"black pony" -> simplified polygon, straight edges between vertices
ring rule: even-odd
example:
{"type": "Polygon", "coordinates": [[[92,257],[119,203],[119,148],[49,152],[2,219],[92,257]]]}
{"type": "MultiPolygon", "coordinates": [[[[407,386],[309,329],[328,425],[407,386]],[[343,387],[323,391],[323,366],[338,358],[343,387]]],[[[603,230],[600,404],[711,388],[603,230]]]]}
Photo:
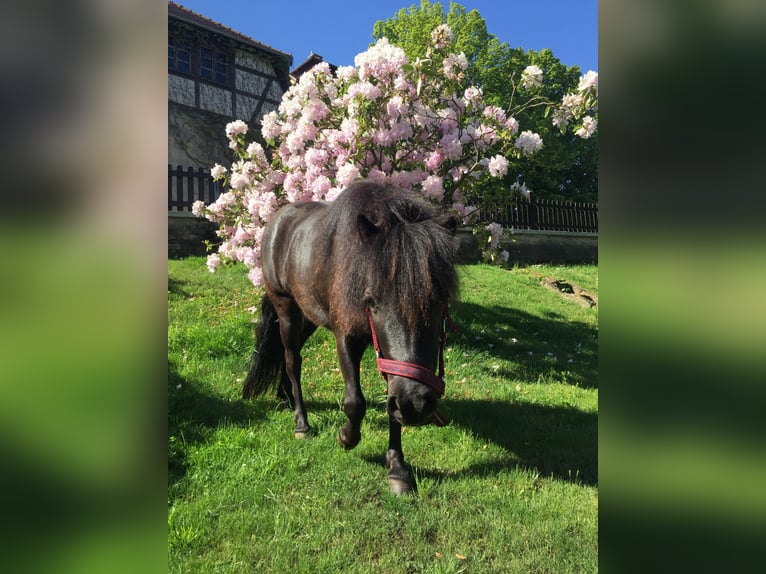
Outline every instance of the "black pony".
{"type": "Polygon", "coordinates": [[[286,205],[273,216],[264,230],[261,255],[265,288],[252,367],[244,383],[243,397],[258,395],[278,384],[278,395],[294,406],[295,436],[303,439],[310,431],[301,390],[301,347],[319,325],[335,333],[337,351],[345,386],[343,409],[349,420],[340,428],[338,440],[348,450],[359,444],[361,423],[367,408],[360,386],[360,362],[365,348],[374,340],[380,369],[387,381],[387,410],[390,421],[389,448],[386,457],[390,489],[397,494],[414,490],[414,482],[404,463],[401,444],[401,426],[443,422],[436,408],[443,391],[443,346],[448,301],[456,295],[458,282],[455,268],[457,220],[452,216],[438,215],[432,205],[414,193],[361,180],[347,187],[333,203],[309,202],[286,205]]]}

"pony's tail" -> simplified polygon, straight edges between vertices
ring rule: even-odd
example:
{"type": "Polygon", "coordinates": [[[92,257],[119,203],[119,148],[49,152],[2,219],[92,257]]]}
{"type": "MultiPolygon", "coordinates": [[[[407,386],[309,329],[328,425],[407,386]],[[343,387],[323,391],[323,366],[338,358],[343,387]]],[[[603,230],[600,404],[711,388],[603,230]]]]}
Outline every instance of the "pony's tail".
{"type": "Polygon", "coordinates": [[[268,297],[265,293],[261,302],[261,316],[256,328],[256,348],[253,354],[252,365],[243,385],[242,398],[247,398],[265,394],[268,390],[276,387],[279,382],[284,370],[284,348],[280,334],[277,311],[268,297]]]}

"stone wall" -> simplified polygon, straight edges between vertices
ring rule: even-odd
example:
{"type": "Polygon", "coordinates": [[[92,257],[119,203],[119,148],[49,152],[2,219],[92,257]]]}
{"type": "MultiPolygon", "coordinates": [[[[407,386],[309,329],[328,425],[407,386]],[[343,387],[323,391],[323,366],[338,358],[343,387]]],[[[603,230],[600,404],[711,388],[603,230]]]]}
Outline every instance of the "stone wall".
{"type": "MultiPolygon", "coordinates": [[[[512,235],[510,241],[502,242],[502,248],[509,252],[509,265],[523,265],[544,263],[557,264],[573,264],[598,263],[598,234],[549,231],[518,230],[512,235]]],[[[457,232],[460,241],[459,259],[461,263],[474,263],[481,260],[481,252],[477,239],[472,233],[470,229],[462,229],[457,232]]]]}
{"type": "Polygon", "coordinates": [[[218,228],[217,224],[196,217],[169,213],[168,218],[168,258],[176,258],[194,255],[203,255],[207,253],[204,241],[208,240],[214,243],[218,241],[214,231],[218,228]]]}
{"type": "MultiPolygon", "coordinates": [[[[503,244],[503,248],[510,252],[509,264],[523,265],[544,263],[557,264],[571,264],[598,263],[598,234],[545,231],[516,231],[513,235],[511,241],[503,244]]],[[[219,240],[215,234],[217,226],[211,222],[185,214],[168,213],[168,257],[178,257],[207,254],[203,240],[215,243],[219,240]]],[[[466,264],[475,263],[481,260],[480,248],[476,238],[469,229],[462,229],[457,232],[460,243],[459,254],[459,262],[466,264]]]]}

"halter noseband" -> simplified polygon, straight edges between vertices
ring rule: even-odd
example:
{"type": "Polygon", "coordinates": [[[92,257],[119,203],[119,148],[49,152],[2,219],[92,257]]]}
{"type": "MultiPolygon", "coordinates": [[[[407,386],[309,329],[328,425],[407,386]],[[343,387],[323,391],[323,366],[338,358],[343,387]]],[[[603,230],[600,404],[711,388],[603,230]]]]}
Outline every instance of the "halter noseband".
{"type": "Polygon", "coordinates": [[[445,388],[444,377],[444,350],[446,342],[446,329],[448,325],[453,332],[457,331],[457,327],[450,316],[448,308],[445,306],[443,315],[439,354],[439,371],[438,375],[429,369],[413,363],[392,360],[383,358],[377,338],[370,309],[366,306],[366,311],[371,331],[376,358],[377,368],[386,382],[388,374],[407,378],[421,382],[433,388],[440,398],[444,395],[445,388]]]}

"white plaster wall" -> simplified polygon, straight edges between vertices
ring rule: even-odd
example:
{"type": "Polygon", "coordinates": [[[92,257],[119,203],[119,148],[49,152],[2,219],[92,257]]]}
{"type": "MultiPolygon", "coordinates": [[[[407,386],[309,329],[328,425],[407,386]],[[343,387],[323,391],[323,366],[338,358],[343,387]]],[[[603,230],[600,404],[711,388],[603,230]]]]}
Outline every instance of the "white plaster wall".
{"type": "Polygon", "coordinates": [[[223,115],[232,116],[231,101],[231,92],[228,90],[202,83],[200,83],[200,108],[209,111],[223,115]]]}
{"type": "Polygon", "coordinates": [[[268,83],[268,79],[242,70],[237,70],[236,75],[236,86],[238,90],[245,91],[260,96],[264,91],[268,83]]]}
{"type": "Polygon", "coordinates": [[[168,75],[168,99],[177,103],[191,106],[195,106],[195,98],[194,81],[189,79],[171,74],[168,75]]]}
{"type": "Polygon", "coordinates": [[[237,51],[235,55],[235,63],[238,65],[248,67],[263,73],[270,75],[275,75],[272,65],[268,60],[260,58],[251,54],[239,51],[237,51]]]}
{"type": "Polygon", "coordinates": [[[252,116],[257,106],[258,100],[245,96],[241,94],[237,94],[235,116],[240,119],[249,120],[252,116]]]}

